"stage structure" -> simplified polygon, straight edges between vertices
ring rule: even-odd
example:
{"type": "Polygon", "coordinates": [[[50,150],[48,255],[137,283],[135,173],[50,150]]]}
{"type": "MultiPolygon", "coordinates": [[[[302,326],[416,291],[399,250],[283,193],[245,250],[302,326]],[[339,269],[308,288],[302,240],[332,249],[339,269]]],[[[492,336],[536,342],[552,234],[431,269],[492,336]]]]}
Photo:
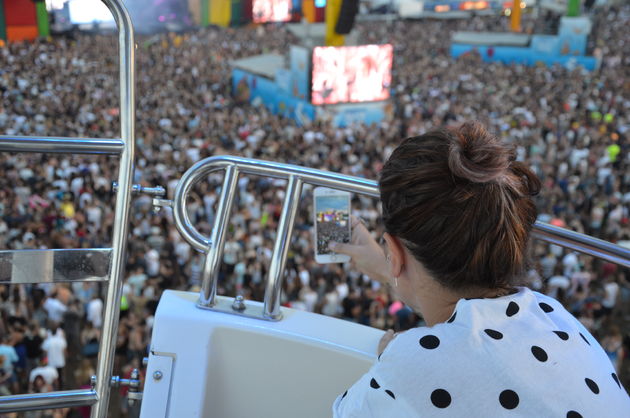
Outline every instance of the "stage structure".
{"type": "Polygon", "coordinates": [[[294,21],[299,21],[303,9],[302,0],[188,0],[188,8],[195,23],[202,26],[216,25],[225,27],[230,26],[237,26],[252,23],[276,23],[294,21]]]}
{"type": "MultiPolygon", "coordinates": [[[[327,22],[330,27],[329,36],[342,37],[350,31],[353,25],[355,16],[358,12],[359,0],[188,0],[188,9],[195,23],[201,26],[215,25],[226,27],[253,23],[260,24],[266,23],[299,22],[303,20],[309,23],[322,23],[327,22]]],[[[338,38],[327,44],[338,46],[344,44],[338,38]]]]}
{"type": "Polygon", "coordinates": [[[274,54],[265,54],[232,61],[233,70],[232,75],[233,93],[237,101],[242,103],[246,102],[265,106],[274,113],[288,117],[303,125],[318,119],[331,120],[335,126],[343,126],[362,122],[368,124],[382,122],[392,110],[389,102],[391,83],[391,69],[393,58],[393,49],[390,44],[384,45],[366,45],[343,47],[319,47],[310,48],[295,45],[290,48],[287,61],[285,56],[274,54]]]}
{"type": "MultiPolygon", "coordinates": [[[[167,31],[178,32],[193,25],[190,15],[194,15],[195,11],[190,9],[190,4],[181,0],[125,0],[125,4],[129,13],[136,24],[136,29],[139,33],[148,34],[167,31]]],[[[71,23],[70,27],[57,29],[69,30],[74,26],[80,30],[95,31],[110,31],[116,28],[114,17],[106,6],[99,0],[68,0],[64,5],[63,9],[52,13],[61,15],[71,23]]]]}
{"type": "Polygon", "coordinates": [[[32,40],[38,37],[45,37],[49,36],[49,28],[48,15],[44,0],[39,1],[27,0],[0,0],[0,40],[5,41],[15,41],[32,40]]]}
{"type": "Polygon", "coordinates": [[[540,64],[551,65],[561,65],[570,69],[580,66],[591,71],[596,69],[598,65],[596,58],[586,55],[587,38],[591,30],[591,23],[588,17],[562,17],[558,35],[533,35],[513,33],[495,33],[457,32],[453,35],[450,52],[454,58],[475,51],[479,53],[484,61],[491,62],[495,61],[507,64],[517,63],[532,66],[540,64]]]}

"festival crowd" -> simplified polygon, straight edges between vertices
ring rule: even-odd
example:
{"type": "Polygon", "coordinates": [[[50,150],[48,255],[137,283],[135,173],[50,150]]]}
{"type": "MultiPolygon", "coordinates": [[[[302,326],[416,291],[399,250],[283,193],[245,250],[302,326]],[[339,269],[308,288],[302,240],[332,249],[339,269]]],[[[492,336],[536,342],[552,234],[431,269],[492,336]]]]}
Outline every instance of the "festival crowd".
{"type": "MultiPolygon", "coordinates": [[[[477,17],[467,20],[366,22],[356,25],[362,43],[393,43],[395,51],[390,116],[379,125],[336,127],[326,120],[303,124],[269,113],[262,105],[240,103],[232,96],[230,60],[262,53],[285,53],[296,40],[282,25],[232,29],[210,27],[180,34],[163,34],[139,39],[137,50],[137,148],[134,184],[165,186],[171,200],[179,178],[193,163],[212,155],[230,154],[296,164],[376,179],[385,159],[401,139],[474,118],[516,146],[518,160],[527,161],[545,185],[538,199],[539,219],[630,247],[630,43],[626,42],[630,6],[618,8],[595,8],[591,14],[594,25],[588,49],[601,58],[597,71],[540,66],[530,67],[483,62],[475,52],[454,60],[449,54],[450,35],[456,30],[494,30],[507,27],[507,17],[477,17]]],[[[77,34],[43,41],[10,44],[0,49],[0,131],[5,135],[116,137],[119,131],[117,48],[114,36],[77,34]]],[[[110,247],[113,224],[112,183],[117,177],[117,160],[111,157],[1,153],[0,158],[0,249],[87,248],[110,247]]],[[[88,387],[95,367],[101,330],[105,285],[97,283],[0,285],[0,395],[88,387]]],[[[149,196],[140,195],[132,203],[127,263],[116,346],[115,374],[127,378],[147,354],[157,304],[164,289],[199,290],[203,256],[191,248],[176,231],[170,209],[156,211],[149,196]]],[[[557,298],[601,341],[627,388],[630,382],[627,354],[630,349],[630,270],[537,241],[532,246],[532,264],[525,281],[528,286],[557,298]]],[[[314,260],[312,189],[306,187],[298,214],[284,280],[283,305],[379,327],[405,330],[423,321],[379,284],[344,264],[317,264],[314,260]]],[[[284,196],[284,181],[241,176],[225,248],[218,293],[261,300],[284,196]]],[[[195,187],[186,207],[198,231],[210,236],[222,177],[219,172],[195,187]]],[[[352,200],[353,214],[364,220],[377,237],[382,233],[376,201],[356,195],[352,200]]],[[[112,416],[132,416],[122,388],[112,395],[112,416]]],[[[89,416],[89,408],[27,413],[33,417],[89,416]]]]}

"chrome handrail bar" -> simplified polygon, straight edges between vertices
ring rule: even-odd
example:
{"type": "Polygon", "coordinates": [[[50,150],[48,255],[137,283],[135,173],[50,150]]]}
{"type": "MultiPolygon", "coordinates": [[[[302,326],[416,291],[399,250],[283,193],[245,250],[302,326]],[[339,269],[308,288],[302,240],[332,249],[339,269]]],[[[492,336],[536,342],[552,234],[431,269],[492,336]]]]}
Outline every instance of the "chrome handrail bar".
{"type": "Polygon", "coordinates": [[[96,378],[91,391],[60,391],[37,395],[30,394],[0,397],[0,411],[11,412],[20,410],[43,409],[87,405],[92,405],[91,418],[106,418],[108,409],[122,288],[130,202],[132,189],[134,148],[135,148],[135,45],[133,27],[130,16],[121,0],[101,0],[111,12],[118,28],[120,89],[120,117],[121,139],[61,138],[4,136],[0,138],[0,150],[15,152],[62,152],[83,154],[88,153],[120,154],[119,170],[117,183],[115,211],[115,220],[112,237],[111,263],[104,310],[100,349],[98,357],[96,378]]]}
{"type": "Polygon", "coordinates": [[[289,180],[289,189],[284,201],[281,219],[275,242],[266,289],[263,310],[263,318],[276,321],[281,318],[280,305],[280,287],[299,199],[303,183],[341,189],[377,197],[379,193],[373,182],[365,179],[299,166],[231,156],[215,156],[199,161],[183,174],[175,190],[173,208],[174,223],[183,238],[194,248],[206,254],[206,258],[202,272],[202,286],[199,302],[199,307],[213,307],[216,302],[216,290],[219,270],[224,248],[225,233],[231,209],[236,193],[237,178],[240,173],[258,175],[289,180]],[[211,237],[207,238],[200,234],[192,225],[185,207],[187,197],[194,185],[209,174],[218,170],[226,170],[211,237]]]}
{"type": "MultiPolygon", "coordinates": [[[[216,248],[223,248],[224,246],[226,233],[229,225],[229,216],[231,212],[238,183],[238,169],[233,166],[227,166],[226,170],[214,224],[211,234],[210,241],[217,243],[216,248]]],[[[219,271],[222,259],[222,251],[209,251],[207,252],[202,273],[202,289],[200,295],[200,304],[206,306],[214,306],[215,300],[217,280],[205,280],[206,277],[216,277],[219,271]]]]}
{"type": "MultiPolygon", "coordinates": [[[[280,293],[282,276],[286,262],[287,252],[303,183],[348,191],[379,198],[378,182],[372,180],[293,165],[233,156],[213,156],[197,162],[184,174],[177,185],[172,206],[175,225],[182,236],[190,245],[206,254],[206,261],[202,275],[202,288],[199,301],[199,307],[211,307],[215,305],[219,266],[222,257],[227,225],[231,208],[236,194],[235,186],[239,173],[257,175],[289,180],[270,266],[270,270],[264,298],[263,318],[273,320],[280,319],[280,293]],[[193,227],[186,209],[186,200],[193,186],[214,171],[225,170],[224,181],[211,238],[205,237],[193,227]]],[[[630,250],[596,238],[541,222],[536,222],[533,227],[533,237],[630,268],[630,250]]]]}
{"type": "Polygon", "coordinates": [[[206,251],[211,241],[198,232],[192,225],[185,209],[181,203],[196,183],[214,171],[223,170],[230,166],[237,167],[238,173],[256,175],[288,180],[291,175],[296,175],[305,183],[315,185],[341,189],[374,197],[380,197],[376,181],[315,169],[293,165],[226,155],[207,158],[196,163],[185,172],[178,183],[174,196],[173,216],[180,233],[189,244],[199,251],[206,251]]]}
{"type": "Polygon", "coordinates": [[[110,272],[112,248],[72,248],[70,249],[34,249],[0,250],[0,284],[24,284],[84,281],[93,281],[106,282],[110,280],[110,272]]]}
{"type": "Polygon", "coordinates": [[[116,345],[125,261],[125,255],[128,232],[128,222],[132,188],[135,139],[135,40],[132,20],[122,0],[101,0],[110,10],[118,27],[120,94],[120,136],[124,143],[120,158],[115,207],[115,222],[112,235],[112,262],[111,279],[108,286],[103,321],[100,347],[98,356],[95,389],[99,400],[91,409],[91,418],[106,418],[109,402],[110,388],[116,345]]]}
{"type": "Polygon", "coordinates": [[[16,412],[57,408],[92,405],[98,402],[98,398],[96,392],[91,389],[60,391],[44,393],[24,394],[3,396],[0,406],[0,413],[16,412]]]}
{"type": "Polygon", "coordinates": [[[263,316],[273,320],[281,319],[280,305],[282,286],[282,279],[286,264],[287,257],[296,216],[299,206],[303,183],[303,179],[296,175],[290,175],[288,180],[287,189],[280,218],[271,261],[269,267],[269,277],[266,284],[263,307],[263,316]]]}
{"type": "Polygon", "coordinates": [[[0,151],[5,152],[26,152],[88,154],[105,154],[118,155],[123,151],[124,143],[122,139],[96,138],[78,138],[56,137],[5,136],[0,136],[0,151]]]}
{"type": "Polygon", "coordinates": [[[583,253],[598,258],[602,259],[630,269],[630,249],[584,234],[545,223],[541,222],[536,222],[533,228],[532,234],[534,238],[538,239],[583,253]]]}

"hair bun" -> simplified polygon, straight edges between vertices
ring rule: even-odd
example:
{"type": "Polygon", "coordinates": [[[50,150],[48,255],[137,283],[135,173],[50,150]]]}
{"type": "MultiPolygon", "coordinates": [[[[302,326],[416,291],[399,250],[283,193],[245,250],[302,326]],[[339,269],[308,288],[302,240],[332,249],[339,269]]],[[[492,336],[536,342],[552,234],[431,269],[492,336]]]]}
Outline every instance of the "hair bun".
{"type": "Polygon", "coordinates": [[[466,122],[451,132],[453,136],[449,147],[448,166],[453,176],[475,183],[499,182],[510,177],[508,171],[510,164],[514,159],[514,152],[493,135],[488,132],[483,125],[478,122],[466,122]]]}

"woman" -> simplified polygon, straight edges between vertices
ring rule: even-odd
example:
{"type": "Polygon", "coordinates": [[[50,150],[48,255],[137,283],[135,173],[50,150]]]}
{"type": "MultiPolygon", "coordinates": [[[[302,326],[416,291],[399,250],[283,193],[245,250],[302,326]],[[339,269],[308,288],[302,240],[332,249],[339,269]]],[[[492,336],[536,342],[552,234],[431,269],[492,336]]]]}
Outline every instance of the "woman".
{"type": "Polygon", "coordinates": [[[623,336],[618,326],[614,325],[609,325],[607,332],[602,341],[602,346],[613,366],[615,371],[619,372],[624,355],[623,342],[623,336]]]}
{"type": "Polygon", "coordinates": [[[85,324],[85,328],[81,331],[80,338],[82,346],[82,355],[87,358],[95,359],[98,355],[100,335],[100,330],[94,327],[92,321],[87,320],[85,324]]]}
{"type": "MultiPolygon", "coordinates": [[[[92,365],[91,361],[88,359],[82,359],[79,368],[75,372],[75,378],[78,385],[80,389],[91,389],[91,378],[96,372],[92,365]]],[[[78,408],[78,413],[81,418],[90,418],[91,406],[83,406],[78,408]]]]}
{"type": "Polygon", "coordinates": [[[356,222],[352,244],[332,244],[334,251],[350,255],[363,272],[391,286],[398,297],[423,317],[428,326],[413,329],[395,336],[389,331],[379,345],[379,357],[372,369],[334,402],[334,417],[488,417],[509,416],[534,417],[630,417],[630,401],[605,353],[588,331],[555,300],[518,285],[527,270],[526,256],[530,232],[536,217],[536,208],[532,197],[539,191],[540,182],[523,163],[515,161],[514,153],[477,123],[467,123],[456,129],[436,131],[407,139],[394,151],[382,170],[380,184],[386,247],[384,252],[361,224],[356,222]]]}

